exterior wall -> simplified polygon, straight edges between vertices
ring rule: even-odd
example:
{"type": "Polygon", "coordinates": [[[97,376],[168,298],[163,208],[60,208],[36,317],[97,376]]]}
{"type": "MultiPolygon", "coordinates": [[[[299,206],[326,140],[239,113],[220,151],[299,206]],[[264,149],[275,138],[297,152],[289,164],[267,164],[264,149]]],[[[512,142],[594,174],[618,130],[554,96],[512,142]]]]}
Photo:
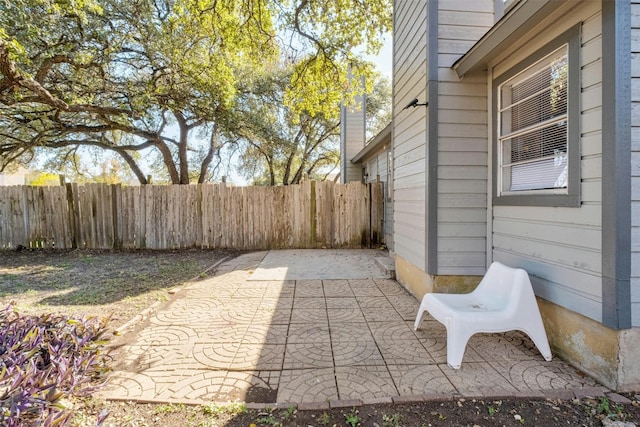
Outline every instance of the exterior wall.
{"type": "Polygon", "coordinates": [[[362,171],[360,166],[352,163],[351,159],[364,148],[366,140],[366,120],[365,97],[357,96],[355,105],[348,107],[342,106],[341,111],[341,183],[345,183],[355,181],[362,182],[362,171]]]}
{"type": "MultiPolygon", "coordinates": [[[[424,103],[427,91],[427,1],[396,0],[394,6],[393,75],[393,158],[394,165],[393,198],[393,224],[394,236],[393,245],[395,253],[421,271],[425,271],[426,249],[425,215],[426,209],[426,111],[425,107],[403,109],[409,102],[417,97],[424,103]]],[[[403,281],[403,276],[398,274],[399,281],[403,281]]]]}
{"type": "MultiPolygon", "coordinates": [[[[611,37],[626,48],[616,51],[615,59],[627,52],[625,27],[611,24],[611,1],[559,2],[539,25],[533,22],[518,34],[520,38],[498,53],[491,51],[488,72],[467,73],[459,82],[447,68],[473,45],[470,41],[485,34],[471,35],[474,26],[489,26],[493,23],[481,21],[482,4],[451,0],[429,1],[424,14],[415,13],[422,5],[410,0],[396,0],[394,75],[394,148],[403,147],[394,157],[397,171],[411,162],[400,157],[408,152],[409,130],[420,132],[426,147],[418,152],[425,172],[416,188],[424,194],[423,215],[407,230],[395,230],[397,242],[418,241],[419,258],[404,246],[396,248],[396,270],[399,280],[419,298],[426,292],[456,292],[472,286],[474,270],[471,260],[483,251],[476,246],[488,235],[485,263],[495,260],[527,269],[531,276],[554,354],[568,361],[611,388],[627,391],[640,387],[640,272],[640,0],[631,1],[631,14],[622,7],[616,9],[616,21],[630,15],[631,83],[617,81],[627,73],[622,67],[604,74],[603,57],[611,59],[611,37]],[[492,186],[492,121],[491,100],[487,96],[495,79],[548,43],[576,25],[580,25],[580,189],[581,203],[580,207],[491,206],[492,191],[486,192],[492,186]],[[624,312],[624,305],[611,304],[624,298],[624,284],[606,285],[606,274],[610,261],[629,254],[629,250],[611,257],[608,242],[628,242],[629,231],[614,236],[610,231],[625,230],[624,226],[613,229],[609,217],[617,215],[619,205],[612,207],[608,200],[608,183],[625,181],[628,171],[623,176],[608,162],[613,155],[618,162],[631,154],[631,315],[633,328],[623,321],[616,325],[604,318],[618,307],[624,312]],[[611,85],[613,74],[617,89],[631,88],[631,150],[620,151],[628,137],[613,140],[608,111],[613,95],[603,88],[611,85]],[[421,30],[433,23],[432,16],[426,16],[437,4],[437,74],[433,74],[433,35],[421,30]],[[417,109],[401,110],[416,96],[423,102],[423,95],[430,104],[424,114],[417,109]],[[437,244],[431,244],[434,205],[437,213],[437,244]],[[424,56],[424,61],[410,73],[405,61],[415,61],[424,56]],[[485,206],[480,199],[482,191],[476,184],[475,173],[484,184],[485,206]],[[432,169],[437,169],[437,185],[433,186],[432,169]],[[433,153],[433,141],[437,141],[437,150],[433,153]],[[414,49],[412,58],[405,49],[414,49]],[[618,151],[612,154],[612,144],[618,151]],[[437,268],[431,268],[433,258],[437,268]]],[[[613,280],[623,282],[625,276],[613,274],[613,280]]],[[[407,173],[394,181],[402,185],[407,173]]],[[[624,106],[619,111],[629,120],[624,106]]],[[[622,216],[621,221],[628,225],[630,221],[622,216]]]]}
{"type": "Polygon", "coordinates": [[[632,320],[633,326],[640,326],[640,1],[632,1],[631,8],[631,81],[632,115],[631,122],[632,126],[631,133],[631,172],[632,198],[631,265],[631,286],[632,320]]]}
{"type": "Polygon", "coordinates": [[[26,181],[26,173],[19,171],[13,174],[0,174],[0,186],[24,185],[25,185],[26,181]]]}
{"type": "MultiPolygon", "coordinates": [[[[480,76],[458,79],[450,67],[462,55],[494,24],[494,1],[441,0],[428,2],[396,0],[394,15],[394,119],[393,123],[394,183],[394,250],[397,256],[430,276],[481,275],[486,271],[487,249],[486,237],[487,205],[487,81],[480,76]],[[429,107],[403,108],[416,97],[421,103],[429,102],[429,107]]],[[[428,279],[422,286],[426,292],[430,287],[428,279]]],[[[407,282],[399,271],[398,277],[401,282],[407,282]]]]}
{"type": "Polygon", "coordinates": [[[559,11],[521,39],[492,64],[489,82],[573,26],[581,23],[581,121],[580,125],[581,179],[581,207],[575,208],[524,206],[494,206],[492,230],[493,259],[515,267],[521,267],[529,271],[537,295],[551,302],[597,321],[602,321],[602,102],[602,17],[599,2],[580,2],[572,9],[559,11]]]}
{"type": "Polygon", "coordinates": [[[575,365],[582,371],[597,379],[602,383],[611,388],[618,389],[617,371],[619,352],[619,332],[605,327],[597,321],[584,317],[577,313],[546,301],[538,298],[538,303],[553,354],[560,357],[566,361],[575,365]]]}
{"type": "Polygon", "coordinates": [[[484,75],[467,76],[461,81],[451,68],[452,64],[472,47],[494,24],[494,1],[438,0],[437,66],[438,92],[437,190],[437,275],[482,275],[486,272],[487,190],[487,83],[484,75]]]}

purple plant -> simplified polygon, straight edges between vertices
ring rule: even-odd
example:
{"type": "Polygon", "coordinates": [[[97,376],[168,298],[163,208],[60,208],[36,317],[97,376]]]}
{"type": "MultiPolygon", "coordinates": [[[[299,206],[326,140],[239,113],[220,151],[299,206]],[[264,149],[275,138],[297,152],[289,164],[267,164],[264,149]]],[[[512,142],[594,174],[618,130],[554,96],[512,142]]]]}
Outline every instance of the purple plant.
{"type": "Polygon", "coordinates": [[[79,319],[61,315],[22,316],[9,306],[0,311],[0,424],[11,427],[34,426],[66,426],[73,412],[68,407],[68,398],[72,396],[82,396],[94,391],[99,385],[95,385],[107,370],[108,357],[104,351],[107,340],[103,339],[106,324],[105,320],[83,318],[79,319]]]}

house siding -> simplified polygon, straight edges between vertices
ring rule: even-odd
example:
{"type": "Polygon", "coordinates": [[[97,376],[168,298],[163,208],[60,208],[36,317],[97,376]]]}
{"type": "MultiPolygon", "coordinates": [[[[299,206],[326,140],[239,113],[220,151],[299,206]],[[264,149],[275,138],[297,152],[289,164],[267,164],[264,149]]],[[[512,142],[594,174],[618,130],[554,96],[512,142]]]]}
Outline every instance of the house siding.
{"type": "Polygon", "coordinates": [[[632,326],[640,327],[640,1],[631,1],[631,96],[632,104],[631,109],[632,113],[631,126],[631,184],[632,208],[631,249],[631,304],[632,326]]]}
{"type": "Polygon", "coordinates": [[[362,171],[360,166],[354,164],[350,161],[358,152],[364,148],[366,137],[366,117],[365,98],[357,95],[354,106],[343,106],[341,109],[341,163],[342,167],[341,172],[341,182],[344,183],[356,181],[362,181],[362,171]]]}
{"type": "Polygon", "coordinates": [[[494,24],[494,0],[488,0],[471,2],[462,0],[438,0],[438,46],[437,53],[438,67],[437,71],[438,85],[438,120],[437,227],[437,275],[481,275],[486,272],[487,252],[486,237],[487,223],[487,166],[488,156],[486,139],[488,122],[487,111],[487,83],[484,75],[468,76],[461,80],[451,68],[452,64],[470,49],[494,24]]]}
{"type": "Polygon", "coordinates": [[[425,192],[426,179],[425,170],[426,154],[425,150],[427,126],[425,108],[403,109],[409,102],[417,97],[424,103],[427,91],[427,2],[395,0],[394,7],[393,79],[393,160],[394,164],[393,189],[393,225],[394,237],[393,244],[394,252],[421,270],[425,270],[426,251],[425,212],[426,201],[425,192]]]}
{"type": "Polygon", "coordinates": [[[521,206],[493,206],[492,253],[493,259],[514,266],[525,268],[531,275],[536,294],[554,303],[598,321],[602,320],[602,81],[602,16],[599,2],[580,2],[572,9],[550,19],[532,31],[535,37],[527,35],[498,61],[492,64],[493,78],[512,67],[545,44],[577,24],[581,25],[580,55],[581,61],[580,133],[581,171],[581,206],[576,208],[521,206]]]}

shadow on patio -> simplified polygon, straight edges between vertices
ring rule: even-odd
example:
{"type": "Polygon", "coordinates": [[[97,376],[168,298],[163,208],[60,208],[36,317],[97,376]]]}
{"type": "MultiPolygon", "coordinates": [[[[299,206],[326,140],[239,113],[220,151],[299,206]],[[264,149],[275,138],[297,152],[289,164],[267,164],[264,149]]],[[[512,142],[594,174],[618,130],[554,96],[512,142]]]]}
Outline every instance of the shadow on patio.
{"type": "Polygon", "coordinates": [[[120,338],[109,386],[100,395],[110,399],[158,402],[204,403],[238,401],[250,403],[324,405],[338,401],[385,402],[417,397],[564,396],[580,389],[600,386],[559,359],[546,362],[526,335],[519,332],[476,335],[469,341],[461,369],[455,371],[446,365],[446,332],[443,326],[428,316],[416,333],[412,328],[419,302],[394,280],[388,279],[374,265],[373,258],[382,254],[376,250],[346,251],[275,251],[246,254],[225,262],[218,267],[215,277],[188,285],[136,330],[120,338]]]}

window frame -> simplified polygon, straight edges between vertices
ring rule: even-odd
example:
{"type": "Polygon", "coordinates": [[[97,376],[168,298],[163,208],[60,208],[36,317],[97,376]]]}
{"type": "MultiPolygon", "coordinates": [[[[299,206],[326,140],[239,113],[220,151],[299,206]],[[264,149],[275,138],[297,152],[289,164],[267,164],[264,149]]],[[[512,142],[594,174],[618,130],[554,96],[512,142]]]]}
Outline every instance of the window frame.
{"type": "Polygon", "coordinates": [[[580,95],[580,24],[578,24],[521,61],[504,73],[492,81],[492,89],[493,135],[492,139],[493,154],[492,158],[493,188],[493,205],[531,206],[577,207],[581,206],[580,193],[580,95]],[[516,191],[503,191],[500,172],[502,151],[499,143],[498,114],[498,105],[499,89],[501,85],[562,47],[567,44],[568,75],[567,100],[567,137],[568,181],[566,189],[540,189],[516,191]]]}

